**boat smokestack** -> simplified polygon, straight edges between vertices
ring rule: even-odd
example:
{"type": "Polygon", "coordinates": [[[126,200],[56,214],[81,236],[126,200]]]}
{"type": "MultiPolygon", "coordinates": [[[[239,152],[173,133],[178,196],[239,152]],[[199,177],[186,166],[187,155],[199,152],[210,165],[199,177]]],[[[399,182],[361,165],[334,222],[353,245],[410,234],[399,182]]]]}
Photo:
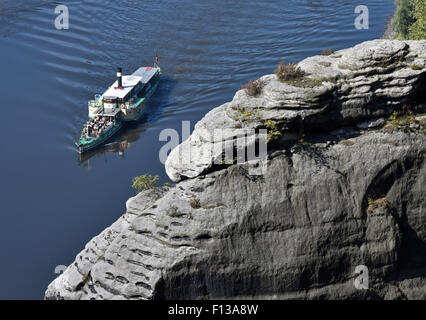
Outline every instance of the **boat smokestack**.
{"type": "Polygon", "coordinates": [[[117,69],[117,81],[118,81],[117,85],[118,89],[121,89],[122,87],[122,69],[123,68],[119,67],[117,69]]]}

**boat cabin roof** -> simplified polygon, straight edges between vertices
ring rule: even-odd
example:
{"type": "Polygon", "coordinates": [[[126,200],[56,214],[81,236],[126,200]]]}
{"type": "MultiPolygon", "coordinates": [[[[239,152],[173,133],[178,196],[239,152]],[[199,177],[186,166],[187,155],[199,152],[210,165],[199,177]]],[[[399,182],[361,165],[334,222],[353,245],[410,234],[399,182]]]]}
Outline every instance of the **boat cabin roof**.
{"type": "Polygon", "coordinates": [[[122,76],[122,89],[118,88],[118,81],[116,80],[112,86],[108,88],[108,90],[102,95],[106,98],[107,96],[109,99],[116,98],[123,98],[143,79],[139,76],[131,75],[124,75],[126,76],[122,76]]]}
{"type": "Polygon", "coordinates": [[[141,82],[144,84],[148,83],[151,79],[159,70],[159,68],[151,67],[141,67],[135,71],[132,75],[141,77],[141,82]]]}
{"type": "Polygon", "coordinates": [[[135,71],[132,75],[126,75],[122,76],[122,89],[118,89],[118,81],[116,80],[112,86],[108,88],[108,89],[103,95],[104,99],[113,99],[118,98],[122,99],[126,97],[130,92],[138,83],[142,83],[144,85],[150,81],[155,75],[159,70],[159,68],[153,67],[141,67],[135,71]]]}

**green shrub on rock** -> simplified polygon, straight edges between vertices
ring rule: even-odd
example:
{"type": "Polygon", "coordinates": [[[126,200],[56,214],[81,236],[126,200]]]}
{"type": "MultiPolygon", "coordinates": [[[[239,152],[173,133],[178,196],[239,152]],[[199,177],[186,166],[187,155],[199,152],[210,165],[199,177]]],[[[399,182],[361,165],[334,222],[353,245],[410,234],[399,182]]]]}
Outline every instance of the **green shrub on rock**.
{"type": "Polygon", "coordinates": [[[284,124],[280,124],[277,122],[269,119],[267,120],[266,120],[264,124],[267,129],[267,143],[268,143],[275,138],[280,136],[282,135],[284,131],[288,129],[286,125],[284,124]]]}
{"type": "Polygon", "coordinates": [[[153,189],[158,187],[158,183],[157,182],[159,178],[158,174],[154,176],[145,174],[137,177],[133,178],[133,182],[132,186],[138,193],[144,190],[153,189]]]}

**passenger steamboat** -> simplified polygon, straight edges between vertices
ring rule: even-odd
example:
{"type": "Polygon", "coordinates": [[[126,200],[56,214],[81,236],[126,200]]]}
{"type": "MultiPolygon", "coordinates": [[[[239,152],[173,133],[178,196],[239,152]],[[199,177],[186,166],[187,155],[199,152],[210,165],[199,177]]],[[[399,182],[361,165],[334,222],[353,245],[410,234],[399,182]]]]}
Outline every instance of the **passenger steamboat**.
{"type": "Polygon", "coordinates": [[[127,121],[136,121],[140,119],[146,106],[147,101],[157,88],[161,74],[161,68],[155,63],[154,67],[141,67],[130,75],[122,75],[122,68],[117,68],[117,79],[112,86],[107,89],[102,95],[95,95],[95,99],[88,102],[88,112],[89,120],[84,126],[79,139],[76,143],[77,148],[77,152],[81,154],[98,147],[104,143],[120,130],[127,121]]]}

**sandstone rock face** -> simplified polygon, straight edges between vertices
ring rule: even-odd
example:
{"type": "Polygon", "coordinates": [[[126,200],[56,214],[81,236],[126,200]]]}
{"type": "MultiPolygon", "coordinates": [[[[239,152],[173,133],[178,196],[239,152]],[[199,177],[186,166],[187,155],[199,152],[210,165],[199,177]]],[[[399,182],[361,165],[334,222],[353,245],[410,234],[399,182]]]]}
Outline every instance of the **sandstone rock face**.
{"type": "Polygon", "coordinates": [[[374,117],[389,116],[395,108],[422,94],[426,77],[426,41],[372,40],[348,49],[338,51],[328,56],[313,56],[302,61],[297,65],[306,73],[306,78],[318,80],[319,85],[312,87],[295,87],[284,82],[279,81],[275,75],[267,75],[260,78],[264,84],[261,94],[256,97],[249,96],[244,90],[238,91],[232,101],[214,109],[195,125],[195,129],[190,138],[172,151],[166,162],[166,172],[172,180],[177,181],[187,178],[192,178],[211,171],[217,161],[222,155],[222,149],[216,147],[218,139],[214,134],[214,129],[221,129],[222,135],[219,140],[231,142],[236,139],[243,139],[249,130],[265,127],[265,120],[281,122],[295,129],[303,122],[304,128],[321,129],[356,123],[374,117]]]}
{"type": "Polygon", "coordinates": [[[250,97],[241,89],[232,101],[212,110],[197,124],[191,137],[171,153],[166,164],[167,173],[175,180],[183,180],[173,186],[147,190],[128,200],[126,213],[111,226],[90,241],[65,272],[50,284],[45,294],[46,299],[180,299],[203,298],[320,299],[426,299],[426,200],[425,193],[426,171],[426,131],[425,76],[426,41],[406,42],[381,40],[369,42],[326,56],[308,58],[298,64],[306,73],[326,79],[321,86],[310,89],[295,87],[279,82],[273,74],[262,77],[265,85],[259,97],[250,97]],[[240,140],[252,128],[262,128],[266,120],[286,123],[288,129],[282,137],[272,141],[263,175],[250,174],[260,164],[254,161],[224,166],[214,166],[222,151],[214,144],[222,139],[240,140]],[[355,269],[361,265],[367,266],[369,273],[369,290],[359,290],[354,286],[355,269]],[[407,109],[412,113],[400,118],[388,117],[393,111],[407,109]],[[221,137],[210,134],[219,128],[223,128],[221,137]],[[382,64],[384,57],[393,64],[382,64]],[[299,140],[302,128],[305,140],[299,140]]]}
{"type": "MultiPolygon", "coordinates": [[[[278,151],[270,156],[266,174],[261,178],[248,175],[248,164],[235,165],[223,170],[182,182],[168,190],[143,192],[127,202],[127,213],[88,244],[71,266],[50,285],[46,293],[47,299],[138,299],[179,298],[367,298],[425,298],[426,254],[426,241],[424,184],[426,180],[426,164],[424,160],[426,141],[424,134],[414,133],[372,131],[327,147],[325,143],[316,143],[309,146],[297,145],[285,151],[278,151]],[[371,292],[354,288],[354,271],[357,264],[369,267],[371,292]]],[[[330,135],[329,140],[338,139],[330,135]]]]}

